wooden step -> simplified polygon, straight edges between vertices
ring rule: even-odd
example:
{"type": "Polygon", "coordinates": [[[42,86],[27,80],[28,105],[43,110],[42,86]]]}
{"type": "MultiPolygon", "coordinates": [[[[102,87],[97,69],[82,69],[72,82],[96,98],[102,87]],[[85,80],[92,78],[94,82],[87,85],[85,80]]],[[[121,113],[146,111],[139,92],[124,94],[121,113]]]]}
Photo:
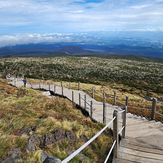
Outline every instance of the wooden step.
{"type": "MultiPolygon", "coordinates": [[[[132,123],[127,123],[127,127],[130,128],[130,127],[138,125],[143,126],[156,126],[163,127],[163,124],[161,122],[149,121],[136,121],[135,123],[131,124],[132,123]]],[[[135,121],[134,119],[133,123],[135,121]]]]}
{"type": "Polygon", "coordinates": [[[152,145],[152,148],[150,145],[146,146],[145,145],[143,146],[142,144],[138,144],[126,143],[122,142],[121,144],[121,148],[125,148],[132,149],[138,151],[143,151],[148,153],[152,153],[162,155],[163,153],[163,149],[161,149],[158,147],[154,146],[154,149],[152,145]]]}
{"type": "Polygon", "coordinates": [[[126,145],[127,144],[131,144],[133,145],[142,147],[147,148],[151,148],[161,150],[163,150],[163,141],[160,139],[159,138],[157,139],[153,138],[155,139],[150,138],[152,139],[148,139],[148,137],[140,138],[137,139],[133,138],[129,137],[131,138],[124,139],[122,142],[122,144],[126,145]]]}
{"type": "Polygon", "coordinates": [[[127,161],[124,157],[123,159],[121,158],[122,159],[116,158],[118,159],[114,159],[112,163],[139,163],[139,162],[128,160],[127,161]]]}
{"type": "Polygon", "coordinates": [[[143,132],[149,131],[150,133],[150,129],[151,130],[155,131],[156,130],[160,131],[163,130],[161,126],[159,125],[154,124],[150,125],[144,125],[140,124],[142,125],[129,126],[131,127],[126,126],[126,131],[129,132],[133,132],[133,135],[135,131],[139,131],[142,132],[145,131],[143,132]]]}
{"type": "Polygon", "coordinates": [[[130,137],[137,138],[141,137],[145,137],[149,136],[154,137],[156,135],[163,135],[163,130],[162,132],[160,128],[157,128],[153,129],[145,129],[137,130],[139,129],[131,130],[126,129],[126,135],[130,137]]]}
{"type": "Polygon", "coordinates": [[[139,163],[163,163],[163,136],[161,135],[155,135],[155,137],[151,137],[149,136],[145,137],[141,137],[137,138],[128,137],[120,142],[119,153],[119,155],[117,159],[114,159],[114,163],[128,163],[132,162],[139,163]]]}
{"type": "Polygon", "coordinates": [[[119,160],[124,159],[124,158],[129,161],[133,162],[144,163],[163,163],[163,160],[158,158],[153,159],[153,158],[146,157],[142,155],[141,157],[133,154],[124,153],[120,153],[119,156],[119,160]]]}
{"type": "MultiPolygon", "coordinates": [[[[143,157],[153,159],[157,159],[162,160],[163,163],[163,155],[161,154],[150,153],[145,151],[141,151],[132,149],[121,147],[119,149],[119,155],[123,154],[124,153],[128,154],[129,155],[134,155],[138,157],[143,157]]],[[[154,149],[153,150],[154,152],[154,149]]]]}

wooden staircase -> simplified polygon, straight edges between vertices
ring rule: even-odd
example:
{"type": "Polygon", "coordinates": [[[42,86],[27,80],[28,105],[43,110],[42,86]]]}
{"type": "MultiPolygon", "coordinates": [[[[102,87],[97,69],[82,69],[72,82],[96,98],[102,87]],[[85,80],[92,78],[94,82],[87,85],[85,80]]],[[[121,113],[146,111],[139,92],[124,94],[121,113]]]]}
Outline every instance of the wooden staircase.
{"type": "Polygon", "coordinates": [[[114,158],[112,163],[132,163],[130,162],[139,163],[163,163],[163,124],[160,122],[146,120],[146,119],[139,116],[134,116],[131,114],[127,114],[126,134],[126,138],[121,141],[118,153],[118,158],[114,158]]]}

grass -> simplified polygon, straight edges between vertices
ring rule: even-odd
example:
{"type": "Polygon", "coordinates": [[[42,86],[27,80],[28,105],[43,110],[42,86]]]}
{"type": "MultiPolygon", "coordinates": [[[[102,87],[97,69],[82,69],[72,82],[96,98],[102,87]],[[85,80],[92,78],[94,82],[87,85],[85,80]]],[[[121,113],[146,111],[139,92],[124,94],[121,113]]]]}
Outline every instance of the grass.
{"type": "MultiPolygon", "coordinates": [[[[22,160],[20,162],[26,163],[29,162],[41,162],[40,157],[41,152],[45,151],[49,154],[62,160],[68,156],[67,150],[73,150],[78,148],[84,144],[80,139],[80,135],[86,135],[89,139],[102,129],[105,124],[93,123],[88,117],[84,117],[80,110],[74,109],[71,102],[66,99],[64,99],[57,97],[50,99],[42,94],[40,91],[33,90],[28,88],[16,88],[6,84],[6,79],[0,79],[0,88],[3,88],[5,90],[1,90],[0,99],[1,106],[0,109],[0,161],[4,160],[13,145],[17,148],[20,148],[22,152],[21,156],[22,160]],[[58,143],[56,143],[51,146],[42,146],[38,147],[36,151],[32,153],[26,153],[25,149],[29,136],[19,136],[20,131],[28,127],[33,127],[31,126],[36,126],[35,134],[40,138],[46,133],[48,134],[53,132],[57,129],[62,128],[65,132],[70,130],[79,138],[79,142],[69,141],[66,139],[58,143]]],[[[109,137],[102,135],[92,143],[92,148],[88,147],[81,152],[88,158],[82,161],[86,163],[103,162],[110,148],[107,144],[113,142],[111,134],[109,130],[106,132],[111,136],[109,137]]],[[[69,162],[75,163],[81,161],[78,156],[73,159],[69,162]]]]}

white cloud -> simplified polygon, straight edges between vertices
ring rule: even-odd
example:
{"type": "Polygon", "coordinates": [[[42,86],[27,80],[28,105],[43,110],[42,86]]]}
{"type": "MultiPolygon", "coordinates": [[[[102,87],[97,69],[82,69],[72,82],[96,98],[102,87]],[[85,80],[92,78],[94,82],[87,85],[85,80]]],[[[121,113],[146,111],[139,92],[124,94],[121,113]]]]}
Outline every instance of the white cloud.
{"type": "Polygon", "coordinates": [[[20,44],[27,44],[34,43],[34,44],[38,43],[49,42],[47,43],[62,42],[71,42],[72,40],[72,38],[65,35],[66,36],[58,36],[55,32],[54,34],[50,33],[52,34],[25,34],[9,35],[4,35],[0,36],[0,47],[9,46],[14,46],[20,44]]]}
{"type": "MultiPolygon", "coordinates": [[[[13,31],[18,34],[20,29],[22,33],[35,33],[38,31],[42,33],[50,32],[72,32],[76,31],[103,30],[107,30],[112,27],[117,28],[123,29],[128,28],[128,29],[132,28],[135,29],[135,24],[139,30],[140,29],[147,26],[150,28],[157,26],[163,26],[163,9],[162,0],[139,0],[135,1],[125,0],[106,0],[100,3],[74,3],[73,4],[74,0],[63,0],[59,1],[55,0],[13,0],[0,0],[0,15],[4,15],[0,17],[0,28],[7,34],[13,34],[9,31],[13,31]]],[[[84,2],[84,0],[78,0],[78,2],[84,2]]],[[[0,31],[0,35],[4,33],[0,31]]]]}
{"type": "Polygon", "coordinates": [[[76,10],[78,11],[71,11],[69,12],[76,13],[83,13],[85,11],[81,10],[76,10]]]}
{"type": "Polygon", "coordinates": [[[143,5],[131,6],[131,8],[136,9],[140,9],[148,7],[154,5],[152,4],[146,4],[148,5],[143,5]]]}

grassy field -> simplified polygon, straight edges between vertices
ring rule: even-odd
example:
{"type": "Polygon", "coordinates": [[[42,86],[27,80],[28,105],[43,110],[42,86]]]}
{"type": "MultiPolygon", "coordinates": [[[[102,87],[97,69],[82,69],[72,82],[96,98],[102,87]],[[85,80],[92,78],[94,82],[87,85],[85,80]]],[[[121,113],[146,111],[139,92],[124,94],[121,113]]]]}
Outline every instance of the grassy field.
{"type": "Polygon", "coordinates": [[[163,62],[160,63],[154,59],[146,59],[145,57],[141,58],[130,56],[128,56],[129,58],[122,59],[122,58],[119,59],[112,56],[112,58],[108,58],[107,56],[89,56],[82,56],[78,57],[72,56],[67,57],[63,57],[41,58],[33,58],[35,57],[27,58],[0,58],[0,72],[5,74],[9,74],[8,73],[20,76],[24,75],[25,77],[43,79],[57,79],[67,81],[79,81],[85,83],[89,83],[98,84],[104,86],[107,84],[113,85],[113,87],[116,82],[116,87],[122,91],[131,93],[135,94],[136,93],[142,96],[152,96],[155,92],[160,98],[163,93],[163,62]]]}
{"type": "MultiPolygon", "coordinates": [[[[96,123],[92,122],[89,117],[84,117],[81,111],[73,107],[71,102],[66,99],[64,99],[57,97],[51,99],[46,96],[42,95],[40,91],[33,90],[28,88],[16,88],[6,84],[6,79],[0,79],[0,101],[1,105],[0,110],[0,161],[4,160],[7,156],[7,154],[12,146],[15,146],[16,148],[20,148],[22,152],[21,156],[22,160],[20,162],[28,163],[31,162],[40,162],[40,155],[42,151],[46,151],[49,154],[62,160],[68,156],[67,150],[72,150],[78,148],[84,144],[80,139],[80,135],[86,135],[88,139],[89,139],[101,130],[104,126],[104,124],[96,123]],[[65,132],[70,130],[79,138],[79,142],[70,141],[66,139],[57,143],[55,143],[51,146],[39,146],[35,152],[31,153],[26,153],[25,149],[29,136],[25,135],[19,136],[19,134],[23,129],[34,126],[36,128],[34,133],[40,138],[46,133],[53,133],[57,129],[62,128],[65,132]]],[[[97,163],[103,162],[108,152],[113,141],[112,136],[109,130],[107,130],[109,137],[103,135],[103,134],[92,143],[92,148],[88,147],[81,152],[88,158],[82,161],[81,162],[99,162],[97,163]]],[[[71,162],[80,162],[80,160],[79,157],[75,157],[71,162]]]]}
{"type": "MultiPolygon", "coordinates": [[[[158,59],[135,56],[130,55],[124,56],[117,55],[107,56],[95,56],[77,56],[59,57],[43,58],[35,57],[25,58],[21,57],[13,58],[0,58],[0,71],[4,74],[8,74],[8,73],[20,76],[24,75],[25,77],[37,79],[43,79],[48,80],[52,79],[56,84],[60,85],[61,80],[69,82],[69,81],[74,82],[71,87],[74,89],[77,89],[77,84],[80,80],[81,83],[85,83],[88,85],[83,85],[82,89],[86,91],[90,94],[93,86],[96,90],[95,98],[99,100],[104,100],[101,98],[103,95],[102,90],[105,90],[107,97],[111,98],[116,90],[119,102],[121,102],[125,103],[125,96],[129,96],[129,105],[134,107],[145,108],[151,109],[152,105],[152,101],[142,100],[137,100],[140,99],[149,97],[151,98],[156,97],[159,101],[163,99],[163,61],[158,59]],[[133,98],[139,98],[135,100],[130,100],[133,98]]],[[[129,108],[130,112],[141,115],[141,114],[146,115],[150,118],[150,111],[142,111],[134,109],[129,108]]],[[[158,112],[163,113],[163,106],[160,104],[158,104],[157,109],[158,112]]],[[[69,83],[63,82],[63,86],[69,87],[69,83]]],[[[113,104],[113,100],[108,100],[106,101],[113,104]]],[[[120,103],[116,103],[121,106],[123,105],[120,103]]]]}

